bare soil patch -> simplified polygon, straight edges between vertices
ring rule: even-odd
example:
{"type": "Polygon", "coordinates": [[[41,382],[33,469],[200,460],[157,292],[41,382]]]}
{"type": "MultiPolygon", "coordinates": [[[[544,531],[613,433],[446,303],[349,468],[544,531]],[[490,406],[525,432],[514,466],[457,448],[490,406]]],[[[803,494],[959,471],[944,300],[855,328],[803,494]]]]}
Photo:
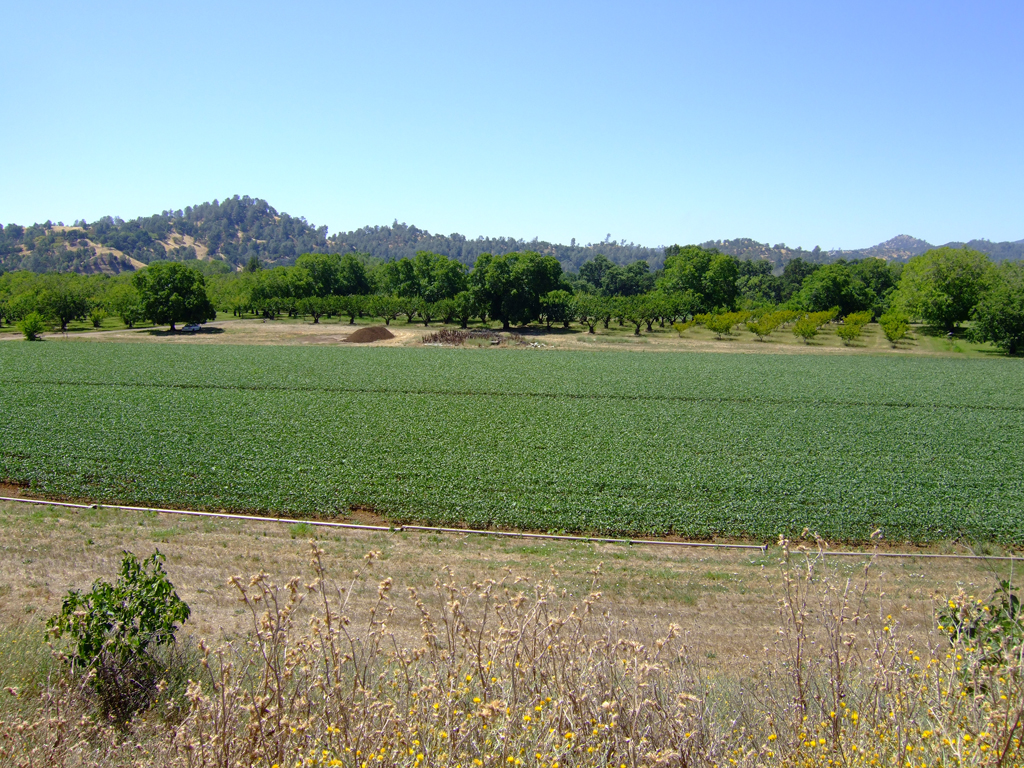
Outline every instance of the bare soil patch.
{"type": "Polygon", "coordinates": [[[23,497],[28,486],[9,482],[0,482],[0,496],[11,497],[23,497]]]}
{"type": "MultiPolygon", "coordinates": [[[[511,332],[501,332],[496,322],[487,327],[475,325],[468,329],[479,338],[470,338],[458,347],[495,347],[531,351],[609,350],[644,352],[705,352],[753,354],[896,355],[919,355],[949,357],[989,357],[996,353],[989,345],[975,345],[961,340],[955,344],[925,335],[923,328],[915,327],[915,334],[892,349],[875,324],[867,325],[862,338],[849,346],[844,346],[831,328],[827,328],[809,344],[804,344],[783,328],[762,342],[744,328],[736,328],[733,335],[720,338],[703,328],[691,328],[681,337],[671,328],[656,327],[637,336],[627,327],[598,328],[595,335],[575,326],[571,329],[532,327],[515,329],[511,332]],[[498,345],[489,342],[498,335],[507,341],[498,345]]],[[[360,343],[355,335],[372,328],[387,331],[392,336],[371,340],[377,346],[420,346],[426,336],[440,332],[462,333],[457,327],[436,323],[428,327],[419,322],[412,323],[399,319],[386,326],[368,324],[369,318],[350,325],[346,318],[323,318],[317,324],[302,318],[271,319],[223,317],[205,325],[204,329],[219,328],[224,332],[184,333],[152,333],[153,328],[71,332],[66,338],[97,341],[208,344],[305,345],[338,345],[346,342],[360,343]]],[[[4,327],[0,332],[0,339],[22,338],[17,329],[4,327]]],[[[62,336],[47,334],[47,340],[64,340],[62,336]]]]}
{"type": "MultiPolygon", "coordinates": [[[[166,327],[158,329],[151,328],[78,333],[69,335],[66,340],[186,344],[214,344],[327,346],[340,345],[365,327],[335,320],[323,320],[319,323],[290,319],[271,320],[255,319],[223,319],[204,325],[204,331],[197,333],[167,332],[166,327]]],[[[404,346],[417,344],[425,330],[422,325],[392,326],[387,331],[392,334],[391,338],[383,337],[374,343],[378,346],[404,346]]]]}

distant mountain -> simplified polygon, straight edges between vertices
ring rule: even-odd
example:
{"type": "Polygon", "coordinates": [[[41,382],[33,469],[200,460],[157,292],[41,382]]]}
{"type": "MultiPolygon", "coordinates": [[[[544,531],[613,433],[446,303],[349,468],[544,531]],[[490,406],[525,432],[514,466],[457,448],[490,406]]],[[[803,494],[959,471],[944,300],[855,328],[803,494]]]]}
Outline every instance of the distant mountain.
{"type": "Polygon", "coordinates": [[[713,248],[743,260],[763,260],[772,262],[775,266],[780,268],[787,262],[793,259],[798,258],[814,263],[824,264],[834,260],[828,251],[823,251],[817,245],[812,251],[806,251],[800,247],[790,248],[783,243],[772,245],[761,243],[748,238],[740,238],[731,240],[717,240],[701,243],[702,247],[709,249],[713,248]]]}
{"type": "Polygon", "coordinates": [[[889,260],[905,261],[915,256],[922,254],[935,247],[925,241],[906,235],[898,235],[889,240],[874,246],[856,251],[844,252],[841,253],[858,254],[854,258],[874,257],[889,260]]]}
{"type": "Polygon", "coordinates": [[[965,243],[953,242],[946,244],[952,247],[965,247],[987,253],[995,261],[1010,260],[1014,261],[1024,259],[1024,239],[1010,242],[994,242],[983,240],[972,240],[965,243]]]}
{"type": "MultiPolygon", "coordinates": [[[[783,244],[771,245],[748,239],[710,241],[700,244],[706,248],[714,248],[741,259],[770,261],[778,268],[782,268],[790,259],[799,258],[814,263],[830,263],[842,258],[848,261],[874,257],[888,260],[905,262],[938,246],[908,235],[899,235],[875,246],[860,249],[823,251],[817,246],[809,252],[799,248],[790,248],[783,244]]],[[[968,242],[949,242],[946,246],[958,248],[965,247],[986,253],[995,261],[1024,259],[1024,241],[994,243],[987,240],[972,240],[968,242]]]]}
{"type": "MultiPolygon", "coordinates": [[[[370,226],[329,236],[326,226],[317,227],[304,219],[279,212],[262,199],[238,196],[126,221],[108,216],[91,223],[79,221],[70,226],[49,222],[27,226],[12,224],[0,228],[0,270],[100,272],[112,273],[139,268],[156,259],[184,260],[197,259],[220,262],[222,270],[238,269],[255,256],[264,266],[291,265],[302,252],[362,253],[384,261],[413,256],[419,249],[444,254],[470,266],[482,252],[501,254],[528,249],[555,256],[567,271],[578,271],[580,265],[600,254],[621,265],[644,259],[654,270],[663,266],[663,249],[612,240],[610,234],[601,242],[568,245],[509,237],[479,237],[472,240],[458,233],[443,236],[396,221],[389,226],[370,226]]],[[[746,260],[767,260],[779,270],[794,257],[815,263],[876,257],[903,262],[935,246],[904,234],[882,243],[865,249],[823,251],[819,246],[809,251],[780,244],[771,245],[746,238],[710,241],[700,244],[746,260]]],[[[994,260],[1024,259],[1024,241],[993,243],[984,239],[948,245],[970,247],[990,254],[994,260]]]]}
{"type": "Polygon", "coordinates": [[[112,273],[134,269],[159,259],[182,260],[197,259],[223,261],[226,268],[239,268],[255,256],[264,266],[291,265],[302,252],[364,253],[385,261],[413,256],[417,250],[432,250],[471,265],[482,252],[501,254],[529,249],[553,255],[568,269],[574,270],[599,253],[622,265],[644,258],[656,269],[662,262],[662,250],[612,241],[609,235],[602,243],[565,245],[506,237],[469,239],[459,234],[439,235],[395,221],[391,226],[370,226],[329,236],[326,229],[277,211],[264,200],[238,196],[128,221],[108,216],[91,223],[79,221],[70,226],[49,222],[27,226],[13,224],[0,228],[0,270],[103,272],[112,273]]]}

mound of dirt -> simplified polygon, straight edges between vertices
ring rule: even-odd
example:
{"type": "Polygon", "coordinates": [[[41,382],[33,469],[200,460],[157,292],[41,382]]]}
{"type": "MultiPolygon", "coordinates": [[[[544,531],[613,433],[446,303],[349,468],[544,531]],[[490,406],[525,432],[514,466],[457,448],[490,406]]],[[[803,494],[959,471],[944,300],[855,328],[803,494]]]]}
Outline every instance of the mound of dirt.
{"type": "Polygon", "coordinates": [[[362,328],[349,335],[344,341],[348,343],[369,343],[381,340],[391,339],[395,336],[384,326],[369,326],[371,327],[362,328]]]}

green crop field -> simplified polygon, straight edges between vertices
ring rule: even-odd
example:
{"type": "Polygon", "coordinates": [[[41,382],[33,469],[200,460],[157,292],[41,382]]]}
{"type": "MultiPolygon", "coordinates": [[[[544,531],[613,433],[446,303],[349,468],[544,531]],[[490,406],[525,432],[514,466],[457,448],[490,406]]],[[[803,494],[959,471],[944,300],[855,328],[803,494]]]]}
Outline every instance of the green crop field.
{"type": "Polygon", "coordinates": [[[623,534],[677,534],[688,537],[741,536],[764,540],[809,529],[832,539],[866,539],[876,527],[890,540],[968,539],[1024,543],[1024,368],[1018,360],[974,360],[808,355],[649,354],[630,352],[582,352],[92,344],[51,342],[0,346],[0,479],[29,483],[38,493],[103,501],[305,515],[335,514],[363,504],[394,520],[623,534]]]}

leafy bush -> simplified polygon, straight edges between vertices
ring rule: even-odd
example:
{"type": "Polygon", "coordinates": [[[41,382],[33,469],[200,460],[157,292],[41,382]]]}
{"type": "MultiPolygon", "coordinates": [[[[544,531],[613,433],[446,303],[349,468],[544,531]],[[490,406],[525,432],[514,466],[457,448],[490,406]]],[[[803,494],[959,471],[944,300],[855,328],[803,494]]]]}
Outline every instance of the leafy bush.
{"type": "Polygon", "coordinates": [[[963,643],[976,647],[992,660],[1002,658],[1004,650],[1016,654],[1024,643],[1024,608],[1008,581],[999,582],[999,588],[987,602],[979,599],[974,599],[962,593],[948,600],[946,607],[938,616],[939,630],[949,635],[952,644],[963,643]]]}
{"type": "Polygon", "coordinates": [[[122,723],[150,703],[168,666],[161,658],[161,650],[173,643],[177,625],[188,619],[191,609],[178,596],[161,565],[165,557],[158,550],[141,563],[131,552],[124,552],[119,579],[113,584],[97,579],[89,593],[71,590],[63,601],[61,612],[48,621],[47,626],[57,640],[67,635],[74,645],[67,657],[74,672],[86,672],[89,684],[98,696],[104,714],[122,723]]]}
{"type": "Polygon", "coordinates": [[[39,335],[45,330],[46,325],[43,317],[37,312],[31,312],[20,321],[17,325],[19,329],[24,335],[26,340],[31,341],[37,340],[39,335]]]}
{"type": "Polygon", "coordinates": [[[873,317],[870,311],[859,312],[851,313],[845,316],[843,320],[844,325],[856,325],[862,327],[867,324],[870,323],[873,317]]]}
{"type": "Polygon", "coordinates": [[[103,320],[109,315],[103,308],[94,308],[89,315],[89,320],[94,328],[100,328],[103,320]]]}
{"type": "Polygon", "coordinates": [[[748,329],[761,341],[777,329],[781,323],[780,319],[776,313],[770,313],[754,319],[748,320],[746,324],[748,329]]]}
{"type": "Polygon", "coordinates": [[[819,332],[819,325],[814,317],[808,315],[799,319],[795,324],[792,331],[795,335],[803,339],[805,344],[809,343],[819,332]]]}
{"type": "Polygon", "coordinates": [[[709,330],[715,333],[718,339],[724,335],[729,335],[735,325],[745,321],[749,316],[750,312],[727,312],[716,314],[702,314],[695,317],[696,322],[702,324],[709,330]]]}
{"type": "Polygon", "coordinates": [[[695,320],[690,320],[685,322],[675,322],[672,327],[676,330],[680,337],[690,328],[697,324],[695,320]]]}
{"type": "Polygon", "coordinates": [[[843,324],[836,329],[836,333],[843,342],[844,346],[859,338],[864,326],[872,320],[872,313],[868,311],[849,313],[843,320],[843,324]]]}
{"type": "Polygon", "coordinates": [[[836,334],[842,341],[846,347],[860,336],[862,329],[862,325],[844,323],[836,329],[836,334]]]}
{"type": "Polygon", "coordinates": [[[896,348],[899,341],[905,338],[909,329],[909,325],[906,316],[895,312],[885,314],[881,317],[879,323],[887,339],[891,344],[893,348],[896,348]]]}

